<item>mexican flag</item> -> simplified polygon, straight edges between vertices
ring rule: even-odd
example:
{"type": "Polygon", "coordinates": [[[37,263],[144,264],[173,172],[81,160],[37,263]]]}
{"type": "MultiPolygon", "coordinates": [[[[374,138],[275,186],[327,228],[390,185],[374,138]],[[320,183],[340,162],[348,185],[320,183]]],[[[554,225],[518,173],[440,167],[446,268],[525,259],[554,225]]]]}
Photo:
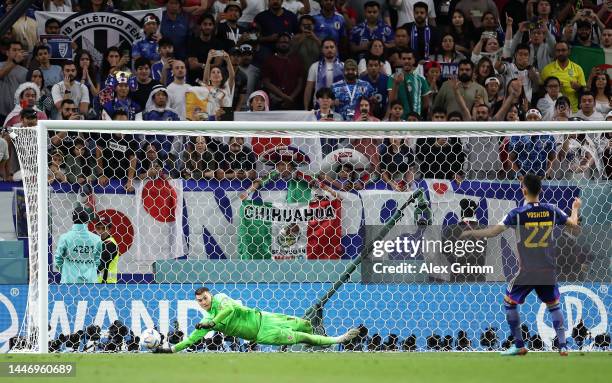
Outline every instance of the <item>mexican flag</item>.
{"type": "Polygon", "coordinates": [[[240,224],[238,230],[238,253],[242,259],[267,259],[284,260],[307,259],[339,259],[342,255],[343,250],[341,245],[342,231],[341,217],[342,203],[337,199],[332,200],[323,198],[304,203],[270,202],[263,202],[252,200],[245,200],[240,207],[240,224]]]}

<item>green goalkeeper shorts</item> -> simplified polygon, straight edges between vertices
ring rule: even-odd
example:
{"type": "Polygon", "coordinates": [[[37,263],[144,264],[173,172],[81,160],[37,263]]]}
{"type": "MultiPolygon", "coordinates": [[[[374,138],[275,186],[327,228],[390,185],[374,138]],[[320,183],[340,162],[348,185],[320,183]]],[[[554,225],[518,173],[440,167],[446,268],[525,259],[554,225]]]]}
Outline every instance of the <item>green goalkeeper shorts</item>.
{"type": "Polygon", "coordinates": [[[257,344],[274,345],[292,345],[298,343],[297,338],[295,333],[298,332],[312,334],[313,330],[312,326],[309,321],[297,317],[280,314],[262,312],[261,325],[256,340],[257,344]]]}

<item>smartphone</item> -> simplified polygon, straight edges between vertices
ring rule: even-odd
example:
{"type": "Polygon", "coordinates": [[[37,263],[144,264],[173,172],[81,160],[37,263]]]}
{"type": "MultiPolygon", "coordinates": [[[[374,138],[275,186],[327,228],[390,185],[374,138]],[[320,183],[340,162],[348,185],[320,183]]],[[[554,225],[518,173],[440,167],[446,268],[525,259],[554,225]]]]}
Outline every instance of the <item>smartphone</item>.
{"type": "Polygon", "coordinates": [[[221,50],[216,50],[215,52],[216,56],[220,56],[219,57],[223,56],[223,51],[221,50]]]}
{"type": "Polygon", "coordinates": [[[122,55],[128,57],[130,56],[130,51],[126,49],[122,51],[122,55]]]}

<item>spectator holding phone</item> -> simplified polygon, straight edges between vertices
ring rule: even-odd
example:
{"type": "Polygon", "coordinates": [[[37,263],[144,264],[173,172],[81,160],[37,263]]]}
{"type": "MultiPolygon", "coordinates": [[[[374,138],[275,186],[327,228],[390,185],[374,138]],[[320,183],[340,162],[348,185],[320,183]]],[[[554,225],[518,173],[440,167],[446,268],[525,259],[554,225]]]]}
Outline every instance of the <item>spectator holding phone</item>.
{"type": "Polygon", "coordinates": [[[225,112],[223,108],[230,108],[232,105],[232,100],[234,88],[235,75],[233,66],[228,53],[221,50],[211,50],[208,55],[205,66],[202,86],[189,88],[191,91],[197,94],[200,99],[208,101],[207,108],[207,114],[219,120],[225,112]],[[225,62],[228,73],[226,78],[221,67],[212,64],[212,61],[218,57],[225,62]]]}
{"type": "Polygon", "coordinates": [[[151,75],[153,79],[165,86],[169,85],[173,81],[172,70],[172,64],[174,60],[174,45],[169,38],[164,37],[158,41],[159,48],[160,60],[154,63],[151,68],[151,75]]]}

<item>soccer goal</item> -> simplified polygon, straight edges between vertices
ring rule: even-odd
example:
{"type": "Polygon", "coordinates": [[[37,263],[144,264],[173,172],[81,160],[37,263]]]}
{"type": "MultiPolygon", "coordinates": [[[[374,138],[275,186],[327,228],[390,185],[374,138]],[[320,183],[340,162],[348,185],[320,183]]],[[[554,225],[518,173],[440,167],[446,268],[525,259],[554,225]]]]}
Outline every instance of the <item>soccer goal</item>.
{"type": "MultiPolygon", "coordinates": [[[[102,351],[144,351],[139,337],[145,329],[155,328],[164,336],[163,344],[175,344],[189,335],[202,315],[193,293],[201,285],[227,295],[246,306],[309,319],[319,334],[336,334],[360,325],[361,336],[332,350],[395,351],[448,350],[501,350],[510,344],[502,304],[507,285],[519,270],[517,240],[528,246],[552,245],[542,251],[558,282],[570,349],[605,349],[610,333],[610,224],[612,220],[612,125],[606,122],[420,123],[206,122],[40,121],[37,128],[14,128],[25,190],[29,239],[29,279],[27,307],[9,344],[13,352],[102,351]],[[462,232],[501,223],[508,212],[524,203],[520,180],[528,172],[542,176],[541,202],[553,204],[569,215],[575,198],[582,198],[580,231],[538,227],[526,236],[509,229],[495,238],[469,243],[461,239],[462,232]],[[65,238],[71,235],[91,241],[78,243],[65,238]]],[[[532,293],[520,308],[528,346],[539,351],[555,348],[555,334],[545,305],[532,293]]],[[[245,351],[274,349],[212,332],[189,350],[245,351]]]]}

